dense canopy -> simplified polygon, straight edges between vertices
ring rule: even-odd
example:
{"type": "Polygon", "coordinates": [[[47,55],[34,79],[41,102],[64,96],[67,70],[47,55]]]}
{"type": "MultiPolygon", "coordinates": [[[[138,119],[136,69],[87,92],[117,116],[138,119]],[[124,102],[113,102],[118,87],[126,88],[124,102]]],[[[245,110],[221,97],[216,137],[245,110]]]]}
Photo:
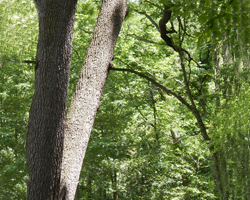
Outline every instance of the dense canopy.
{"type": "MultiPolygon", "coordinates": [[[[172,199],[250,199],[250,82],[249,59],[250,37],[250,5],[248,0],[170,0],[130,0],[128,3],[129,11],[121,29],[115,49],[114,56],[102,97],[101,104],[95,120],[83,165],[75,199],[129,199],[172,199]]],[[[25,143],[28,124],[29,110],[34,90],[34,72],[38,33],[38,18],[35,4],[27,0],[0,0],[0,7],[0,199],[26,199],[26,183],[28,175],[25,165],[25,143]]],[[[75,18],[68,105],[69,106],[89,43],[94,29],[100,7],[102,1],[86,0],[79,0],[75,18]]]]}

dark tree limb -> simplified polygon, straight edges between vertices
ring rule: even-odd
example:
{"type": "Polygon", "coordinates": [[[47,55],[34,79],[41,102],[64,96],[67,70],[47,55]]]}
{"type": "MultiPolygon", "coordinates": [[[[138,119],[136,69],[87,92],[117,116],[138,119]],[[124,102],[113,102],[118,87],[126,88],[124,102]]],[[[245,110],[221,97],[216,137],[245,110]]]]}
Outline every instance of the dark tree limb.
{"type": "Polygon", "coordinates": [[[162,18],[160,19],[159,24],[160,31],[161,35],[161,38],[165,41],[168,46],[173,48],[177,52],[181,50],[176,46],[174,44],[172,40],[167,34],[172,33],[174,33],[175,32],[173,28],[173,26],[171,31],[167,31],[166,26],[166,25],[169,21],[170,20],[172,11],[171,12],[170,7],[166,6],[164,6],[164,13],[162,18]]]}
{"type": "Polygon", "coordinates": [[[194,59],[188,51],[183,48],[179,47],[180,46],[175,45],[171,38],[166,34],[175,33],[177,32],[174,30],[173,23],[171,23],[171,30],[167,30],[166,28],[166,24],[170,21],[172,12],[168,6],[164,6],[164,13],[162,18],[160,19],[159,24],[161,37],[169,47],[173,48],[176,52],[180,52],[182,51],[186,53],[188,55],[189,59],[193,61],[197,66],[201,68],[201,67],[198,62],[194,59]]]}
{"type": "Polygon", "coordinates": [[[32,64],[36,64],[36,61],[28,60],[23,60],[22,63],[32,64]]]}
{"type": "Polygon", "coordinates": [[[144,78],[149,81],[153,84],[158,87],[164,91],[169,95],[171,95],[175,97],[190,110],[192,111],[193,109],[191,105],[180,95],[164,86],[158,82],[153,78],[150,77],[143,73],[136,71],[132,69],[120,68],[113,68],[109,70],[118,71],[125,71],[133,73],[143,78],[144,78]]]}
{"type": "MultiPolygon", "coordinates": [[[[197,109],[192,96],[191,91],[190,89],[186,89],[188,90],[187,92],[191,101],[192,105],[189,104],[182,96],[167,88],[161,84],[156,81],[155,79],[148,76],[143,73],[131,69],[119,68],[114,68],[114,67],[109,70],[120,71],[124,71],[133,73],[141,77],[146,79],[156,86],[160,88],[169,95],[171,95],[175,97],[189,109],[194,115],[197,121],[202,135],[204,140],[206,141],[210,141],[210,139],[206,131],[206,128],[200,115],[198,110],[197,109]]],[[[212,155],[212,157],[214,164],[215,177],[217,184],[218,191],[221,192],[223,191],[221,182],[219,166],[218,153],[214,151],[214,146],[210,144],[209,149],[212,155]]],[[[184,71],[184,80],[186,85],[187,83],[187,76],[184,71]]],[[[181,67],[185,67],[183,63],[181,67]]],[[[182,63],[183,61],[184,63],[183,59],[182,57],[182,63]]]]}
{"type": "Polygon", "coordinates": [[[196,118],[200,128],[201,132],[202,135],[205,141],[209,141],[210,139],[206,131],[206,128],[200,115],[199,111],[198,111],[193,98],[192,93],[189,86],[189,82],[188,81],[186,72],[185,67],[183,56],[183,55],[180,51],[179,56],[180,54],[181,63],[181,67],[183,72],[184,80],[185,85],[187,93],[191,102],[193,110],[192,110],[194,115],[196,118]]]}
{"type": "MultiPolygon", "coordinates": [[[[192,57],[188,51],[178,46],[176,46],[172,40],[167,34],[171,33],[173,33],[166,30],[166,25],[170,20],[171,16],[171,12],[170,7],[166,6],[164,6],[164,13],[162,18],[160,19],[159,24],[161,36],[162,38],[168,46],[174,49],[174,51],[178,52],[181,60],[181,67],[183,72],[184,80],[186,88],[187,93],[191,102],[190,109],[194,115],[196,119],[200,129],[202,136],[205,141],[210,141],[210,138],[207,133],[206,128],[201,117],[199,112],[195,104],[189,85],[185,68],[184,60],[184,56],[183,52],[187,54],[189,58],[189,63],[191,59],[193,61],[194,61],[198,67],[201,67],[197,61],[192,57]]],[[[214,151],[214,146],[210,144],[209,148],[210,152],[211,152],[214,164],[215,177],[217,184],[217,186],[219,193],[223,193],[223,189],[221,179],[219,163],[218,158],[218,153],[214,151]]]]}
{"type": "Polygon", "coordinates": [[[190,37],[194,38],[194,37],[186,32],[186,30],[183,25],[180,17],[178,16],[177,18],[180,26],[184,33],[185,34],[190,37]]]}
{"type": "MultiPolygon", "coordinates": [[[[198,67],[202,67],[193,59],[188,51],[182,48],[178,51],[181,61],[181,67],[183,72],[185,87],[186,85],[186,90],[192,105],[193,110],[192,111],[196,119],[200,129],[201,133],[202,136],[205,141],[209,141],[211,140],[207,133],[207,130],[199,112],[196,106],[193,98],[192,93],[189,86],[189,81],[188,81],[185,67],[184,60],[184,55],[182,52],[186,53],[189,57],[189,63],[191,59],[192,60],[195,62],[198,67]]],[[[218,156],[218,152],[215,152],[214,150],[214,146],[210,144],[209,147],[209,149],[211,153],[214,165],[215,179],[217,184],[217,188],[219,193],[223,193],[222,181],[221,180],[220,166],[218,156]]],[[[228,197],[224,198],[227,199],[227,198],[228,197]]],[[[175,50],[173,47],[172,48],[175,50]]]]}
{"type": "MultiPolygon", "coordinates": [[[[181,61],[181,67],[183,72],[185,87],[186,85],[186,90],[187,92],[192,105],[193,110],[192,111],[196,119],[201,132],[201,134],[203,138],[205,141],[209,141],[211,140],[207,133],[207,129],[204,124],[201,116],[196,106],[190,89],[185,68],[184,60],[182,51],[181,53],[180,51],[179,54],[181,61]]],[[[214,151],[214,146],[210,144],[209,147],[210,152],[211,152],[214,165],[215,179],[217,184],[217,188],[220,194],[221,193],[223,192],[222,182],[221,179],[220,166],[218,158],[218,153],[214,151]]]]}

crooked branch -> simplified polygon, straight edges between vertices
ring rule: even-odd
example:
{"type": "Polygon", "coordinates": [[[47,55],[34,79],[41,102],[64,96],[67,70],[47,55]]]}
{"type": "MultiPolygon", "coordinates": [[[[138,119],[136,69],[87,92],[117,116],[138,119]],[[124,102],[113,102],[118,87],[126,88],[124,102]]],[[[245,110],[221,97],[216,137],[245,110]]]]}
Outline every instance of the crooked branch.
{"type": "Polygon", "coordinates": [[[168,22],[170,20],[172,11],[171,12],[170,7],[166,6],[164,6],[164,13],[162,17],[159,21],[159,25],[161,37],[166,43],[169,47],[171,47],[176,51],[178,52],[179,50],[177,46],[175,45],[174,44],[172,40],[167,34],[170,33],[174,33],[175,31],[174,32],[173,27],[172,25],[172,29],[171,31],[167,31],[166,26],[166,25],[168,22]]]}
{"type": "Polygon", "coordinates": [[[186,32],[186,27],[185,29],[181,21],[181,18],[178,16],[177,18],[181,28],[186,35],[190,37],[194,38],[194,37],[186,32]]]}
{"type": "Polygon", "coordinates": [[[166,28],[166,24],[170,21],[172,10],[171,12],[170,7],[166,6],[164,6],[164,13],[162,17],[159,22],[160,31],[161,37],[169,47],[173,48],[178,53],[182,51],[186,53],[188,55],[189,59],[193,61],[200,69],[201,67],[198,62],[194,59],[188,51],[183,48],[180,47],[174,44],[174,42],[172,40],[167,34],[171,33],[175,33],[176,32],[173,27],[173,25],[171,22],[171,30],[167,30],[166,28]]]}

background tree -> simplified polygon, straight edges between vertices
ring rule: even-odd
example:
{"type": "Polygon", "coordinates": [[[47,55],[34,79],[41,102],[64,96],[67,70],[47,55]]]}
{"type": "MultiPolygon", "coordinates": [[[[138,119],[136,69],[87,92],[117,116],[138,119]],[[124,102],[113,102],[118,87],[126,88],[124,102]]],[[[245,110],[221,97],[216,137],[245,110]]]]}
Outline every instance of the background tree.
{"type": "MultiPolygon", "coordinates": [[[[177,5],[172,4],[174,17],[180,15],[177,21],[179,24],[176,29],[183,33],[179,34],[179,38],[174,35],[169,39],[171,39],[179,44],[178,41],[186,47],[190,48],[192,41],[198,39],[198,49],[194,52],[195,47],[185,52],[188,57],[183,59],[191,60],[193,63],[183,63],[189,68],[189,72],[186,68],[182,68],[179,74],[175,80],[177,83],[174,87],[175,94],[187,95],[186,99],[193,99],[195,107],[199,113],[203,122],[206,132],[210,132],[208,139],[214,141],[208,146],[213,147],[211,152],[216,153],[217,165],[217,185],[218,196],[224,197],[225,199],[234,198],[236,193],[240,198],[243,194],[246,196],[248,195],[247,191],[236,191],[233,186],[229,187],[227,182],[229,178],[226,172],[231,169],[227,164],[228,160],[232,161],[232,156],[229,160],[230,154],[226,159],[223,157],[224,149],[218,149],[217,142],[217,137],[213,136],[221,133],[217,132],[212,134],[212,131],[216,130],[216,126],[211,129],[211,126],[214,126],[214,113],[218,113],[218,111],[222,107],[218,107],[224,100],[228,101],[229,100],[225,95],[220,97],[222,91],[218,89],[218,82],[223,83],[218,76],[218,71],[220,76],[229,76],[219,71],[218,60],[221,56],[225,56],[225,51],[220,51],[220,44],[226,46],[228,39],[227,37],[219,37],[225,30],[216,25],[219,20],[223,19],[225,13],[218,13],[208,8],[206,3],[204,8],[200,9],[202,13],[197,12],[200,4],[186,2],[186,4],[176,2],[177,5]],[[188,25],[196,27],[197,32],[193,33],[199,37],[192,39],[187,31],[189,26],[188,25]],[[188,95],[188,91],[185,92],[187,85],[183,79],[182,73],[184,72],[189,75],[188,80],[191,89],[188,95]],[[189,21],[186,19],[192,17],[191,12],[193,11],[199,16],[196,20],[201,20],[203,26],[195,26],[196,22],[194,17],[189,21]],[[215,83],[216,89],[210,86],[215,83]],[[204,16],[208,21],[202,21],[204,16]],[[216,74],[213,75],[213,69],[215,69],[216,74]],[[201,35],[197,30],[202,30],[201,35]],[[231,190],[236,192],[228,192],[231,190]],[[204,29],[207,32],[204,34],[204,29]],[[178,83],[181,83],[178,88],[178,83]],[[193,64],[197,65],[196,68],[193,64]],[[200,62],[195,62],[197,60],[200,62]]],[[[162,79],[159,70],[153,70],[153,66],[151,65],[147,68],[148,61],[149,55],[153,56],[158,58],[155,53],[147,54],[144,52],[150,52],[150,44],[158,44],[151,39],[154,38],[153,34],[148,37],[133,33],[126,32],[125,35],[134,37],[140,41],[140,47],[145,43],[141,42],[149,43],[146,47],[137,49],[132,55],[136,55],[136,63],[133,64],[128,61],[118,63],[128,69],[113,69],[115,70],[131,72],[145,78],[164,90],[166,92],[174,96],[173,90],[168,90],[174,86],[169,84],[172,77],[168,75],[168,86],[167,88],[160,84],[162,79]],[[152,76],[152,74],[158,79],[158,83],[152,76]],[[139,56],[143,57],[139,62],[138,59],[139,56]],[[141,72],[135,71],[135,66],[139,71],[141,72]],[[149,75],[147,69],[151,72],[149,75]],[[147,62],[143,65],[143,61],[147,62]]],[[[145,6],[145,11],[140,11],[136,7],[135,12],[145,16],[143,22],[147,22],[146,20],[158,30],[158,26],[153,19],[153,12],[149,14],[149,8],[145,6]]],[[[244,65],[243,62],[241,64],[247,72],[247,66],[246,64],[248,59],[245,55],[245,45],[249,43],[245,36],[238,41],[242,49],[237,49],[237,53],[244,57],[244,65]]],[[[240,4],[236,2],[232,2],[229,4],[230,12],[240,11],[238,8],[244,6],[244,2],[240,4]]],[[[143,5],[155,5],[156,9],[161,8],[160,4],[145,1],[145,4],[141,4],[139,8],[143,9],[143,5]]],[[[227,30],[229,34],[233,34],[234,30],[240,25],[235,26],[233,24],[227,30]]],[[[227,2],[213,2],[219,8],[224,7],[227,2]]],[[[246,156],[241,156],[242,162],[249,166],[249,161],[246,156]]],[[[230,13],[230,18],[232,19],[241,15],[241,13],[230,13]]],[[[239,62],[233,61],[236,70],[240,68],[239,62]]],[[[236,81],[231,84],[236,86],[239,82],[239,75],[237,79],[230,79],[236,81]]],[[[228,72],[225,68],[225,72],[235,77],[236,71],[228,72]]],[[[247,183],[248,178],[248,174],[244,172],[244,182],[247,183]]],[[[135,49],[136,46],[134,41],[129,41],[133,46],[130,50],[135,49]]],[[[240,150],[244,149],[244,155],[249,153],[246,148],[239,148],[240,150]]],[[[245,136],[240,139],[244,143],[248,140],[245,136]]],[[[176,60],[175,60],[174,65],[182,64],[176,60]]],[[[123,50],[118,53],[121,58],[121,52],[128,52],[123,50]]],[[[152,30],[152,26],[146,25],[150,30],[152,30]]],[[[135,23],[137,27],[141,20],[135,23]]],[[[129,56],[131,54],[126,54],[123,58],[129,56]]],[[[154,64],[155,66],[158,60],[154,60],[154,64]]],[[[195,129],[191,132],[198,133],[195,129]]],[[[223,65],[227,65],[226,59],[223,65]]],[[[210,167],[210,175],[213,171],[210,167]]],[[[132,32],[136,29],[134,25],[132,32]]],[[[173,25],[170,24],[170,30],[173,25]]],[[[235,59],[237,56],[235,53],[234,55],[235,59]]],[[[232,148],[230,145],[226,148],[232,148]]],[[[243,29],[239,28],[239,32],[243,29]]],[[[146,31],[147,35],[150,31],[146,31]]],[[[224,77],[224,81],[228,79],[224,77]]],[[[224,141],[220,141],[222,145],[224,141]]],[[[223,11],[223,9],[217,9],[223,11]]],[[[130,23],[130,29],[132,26],[130,23]]],[[[166,66],[163,70],[166,70],[166,66]]]]}

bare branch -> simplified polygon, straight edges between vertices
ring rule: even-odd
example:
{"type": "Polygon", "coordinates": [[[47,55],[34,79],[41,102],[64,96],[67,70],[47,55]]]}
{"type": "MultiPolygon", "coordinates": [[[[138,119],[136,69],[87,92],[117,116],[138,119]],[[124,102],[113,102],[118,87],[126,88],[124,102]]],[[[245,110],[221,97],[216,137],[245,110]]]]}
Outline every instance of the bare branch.
{"type": "Polygon", "coordinates": [[[198,62],[194,59],[188,51],[183,48],[181,48],[181,51],[185,52],[188,56],[190,60],[194,61],[192,62],[196,62],[194,63],[198,66],[196,67],[202,68],[198,62]]]}
{"type": "Polygon", "coordinates": [[[35,64],[36,64],[36,61],[30,60],[23,60],[22,63],[35,64]]]}

